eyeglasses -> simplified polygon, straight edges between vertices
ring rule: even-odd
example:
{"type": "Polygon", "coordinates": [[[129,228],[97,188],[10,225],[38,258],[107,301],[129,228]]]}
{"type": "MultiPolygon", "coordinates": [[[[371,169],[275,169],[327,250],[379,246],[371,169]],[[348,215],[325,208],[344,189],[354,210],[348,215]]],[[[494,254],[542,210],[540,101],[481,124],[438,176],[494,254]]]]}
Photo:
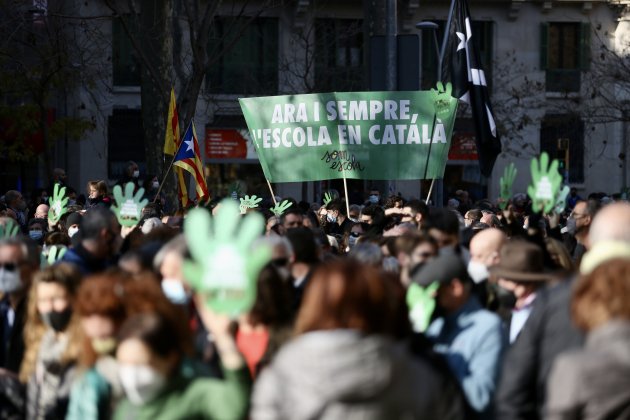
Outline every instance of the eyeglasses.
{"type": "Polygon", "coordinates": [[[357,238],[355,237],[360,237],[361,235],[361,233],[357,232],[352,232],[351,231],[350,236],[357,238]]]}
{"type": "Polygon", "coordinates": [[[0,263],[0,268],[4,268],[7,271],[12,272],[16,270],[17,264],[15,263],[0,263]]]}

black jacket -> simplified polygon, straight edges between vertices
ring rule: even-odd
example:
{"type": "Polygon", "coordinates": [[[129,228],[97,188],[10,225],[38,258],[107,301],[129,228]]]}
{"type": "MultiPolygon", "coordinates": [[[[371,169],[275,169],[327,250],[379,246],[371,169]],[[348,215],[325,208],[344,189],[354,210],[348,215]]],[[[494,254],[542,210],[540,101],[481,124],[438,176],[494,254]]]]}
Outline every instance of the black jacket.
{"type": "Polygon", "coordinates": [[[7,296],[0,303],[0,337],[2,340],[2,346],[0,346],[0,367],[15,373],[19,373],[20,368],[24,354],[25,346],[23,337],[24,327],[26,321],[27,303],[27,299],[23,298],[17,306],[14,313],[14,318],[13,325],[10,331],[5,331],[7,324],[6,319],[10,305],[7,296]]]}
{"type": "Polygon", "coordinates": [[[496,419],[514,420],[525,419],[529,420],[542,418],[545,403],[546,383],[552,365],[557,355],[569,349],[580,347],[583,342],[583,336],[572,323],[569,310],[570,306],[572,281],[564,281],[558,285],[540,290],[537,296],[530,316],[518,337],[507,353],[504,362],[496,398],[496,419]]]}

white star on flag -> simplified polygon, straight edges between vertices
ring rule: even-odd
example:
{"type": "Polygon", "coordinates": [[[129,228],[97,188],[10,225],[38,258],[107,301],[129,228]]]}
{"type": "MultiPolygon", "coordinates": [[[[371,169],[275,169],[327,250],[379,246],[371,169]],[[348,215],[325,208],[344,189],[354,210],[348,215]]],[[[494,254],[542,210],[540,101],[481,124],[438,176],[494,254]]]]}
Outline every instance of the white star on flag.
{"type": "Polygon", "coordinates": [[[184,141],[185,144],[186,142],[187,147],[186,152],[193,150],[193,141],[192,139],[188,141],[184,141]]]}
{"type": "Polygon", "coordinates": [[[460,41],[457,47],[457,51],[458,51],[465,48],[466,46],[466,37],[463,33],[459,32],[456,32],[456,34],[460,41]]]}

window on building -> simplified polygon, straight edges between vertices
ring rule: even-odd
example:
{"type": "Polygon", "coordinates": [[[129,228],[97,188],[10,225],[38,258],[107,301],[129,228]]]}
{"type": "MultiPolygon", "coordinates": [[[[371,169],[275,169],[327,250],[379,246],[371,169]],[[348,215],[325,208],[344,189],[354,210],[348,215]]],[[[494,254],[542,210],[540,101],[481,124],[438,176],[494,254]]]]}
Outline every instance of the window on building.
{"type": "MultiPolygon", "coordinates": [[[[474,45],[478,49],[480,61],[484,71],[489,90],[491,90],[492,84],[494,22],[490,21],[472,21],[472,37],[474,41],[474,45]]],[[[431,30],[422,30],[422,46],[421,89],[426,90],[435,87],[437,80],[437,67],[438,63],[437,58],[438,53],[436,50],[435,41],[431,30]]],[[[441,46],[444,34],[445,21],[435,21],[439,26],[437,33],[438,44],[441,46]]]]}
{"type": "Polygon", "coordinates": [[[540,150],[548,153],[550,157],[559,159],[561,164],[561,173],[566,180],[567,173],[569,183],[580,183],[584,182],[584,123],[578,116],[572,115],[546,115],[541,124],[540,143],[540,150]]]}
{"type": "Polygon", "coordinates": [[[365,90],[363,39],[362,20],[348,19],[315,19],[315,49],[314,53],[315,71],[315,89],[319,92],[342,91],[356,91],[365,90]]]}
{"type": "Polygon", "coordinates": [[[278,18],[257,18],[251,21],[247,18],[220,17],[216,19],[211,30],[208,47],[208,53],[211,61],[214,57],[220,57],[211,65],[206,78],[207,90],[212,93],[231,94],[276,94],[278,90],[278,18]]]}
{"type": "MultiPolygon", "coordinates": [[[[140,67],[131,40],[126,31],[120,18],[113,18],[112,23],[112,52],[113,74],[113,82],[114,86],[140,86],[140,67]]],[[[132,34],[137,32],[136,20],[126,16],[123,18],[129,29],[132,34]]]]}
{"type": "Polygon", "coordinates": [[[580,92],[580,72],[588,69],[590,62],[590,24],[586,23],[558,22],[542,23],[541,30],[541,69],[546,70],[546,91],[551,92],[580,92]]]}
{"type": "Polygon", "coordinates": [[[145,173],[145,166],[144,132],[142,125],[141,111],[136,109],[114,109],[112,114],[108,120],[108,175],[109,179],[120,179],[123,175],[128,161],[133,160],[138,164],[142,173],[145,173]]]}

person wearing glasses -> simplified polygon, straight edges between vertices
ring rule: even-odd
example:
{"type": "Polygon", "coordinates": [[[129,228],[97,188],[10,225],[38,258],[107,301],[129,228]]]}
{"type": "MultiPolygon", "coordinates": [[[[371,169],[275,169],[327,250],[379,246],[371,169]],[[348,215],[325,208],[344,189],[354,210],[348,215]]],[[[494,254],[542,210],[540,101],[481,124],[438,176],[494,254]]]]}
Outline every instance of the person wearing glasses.
{"type": "Polygon", "coordinates": [[[601,206],[597,200],[590,200],[588,201],[581,201],[577,202],[567,221],[566,228],[566,234],[575,238],[576,244],[572,253],[572,257],[575,263],[578,265],[589,244],[588,240],[590,224],[601,206]]]}

